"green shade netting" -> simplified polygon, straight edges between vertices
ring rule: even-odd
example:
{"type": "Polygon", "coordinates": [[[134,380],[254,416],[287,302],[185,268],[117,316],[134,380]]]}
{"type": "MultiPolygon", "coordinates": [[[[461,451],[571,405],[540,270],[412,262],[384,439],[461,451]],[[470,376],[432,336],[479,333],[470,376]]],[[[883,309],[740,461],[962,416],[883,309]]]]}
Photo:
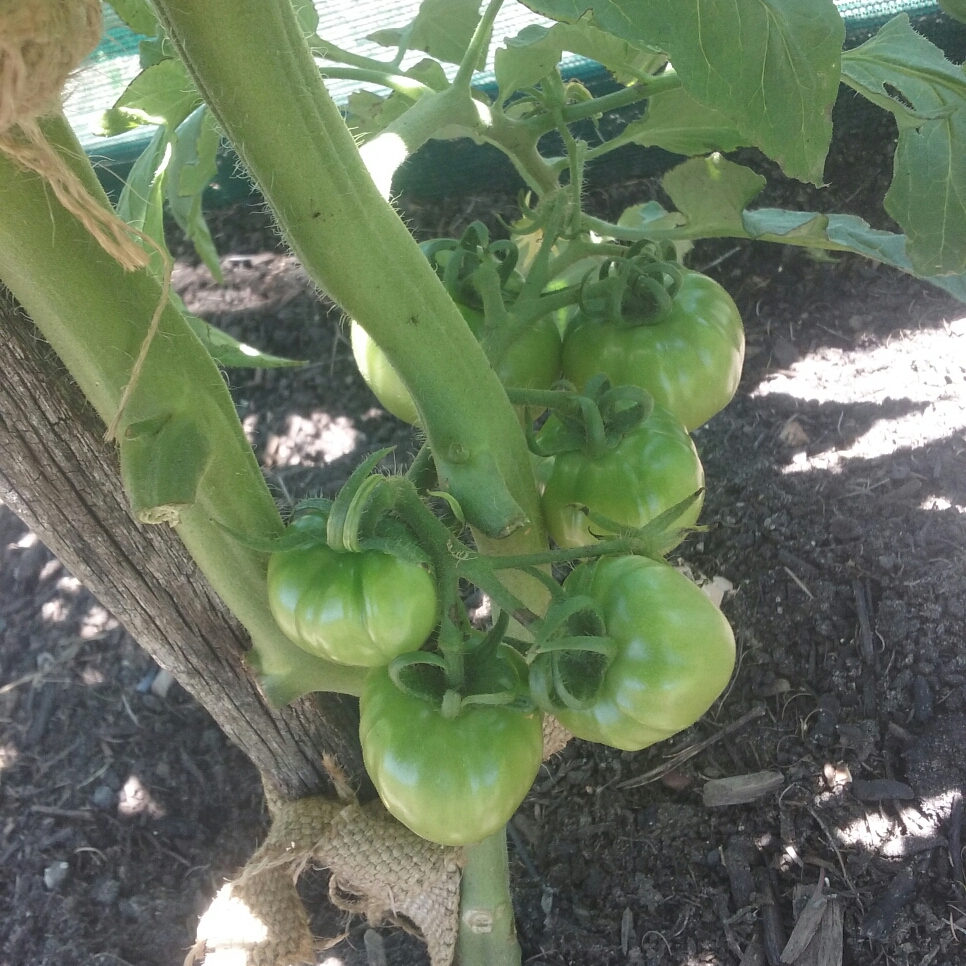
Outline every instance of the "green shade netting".
{"type": "MultiPolygon", "coordinates": [[[[140,127],[112,139],[98,136],[101,113],[111,105],[140,70],[138,48],[140,37],[131,32],[119,19],[111,7],[104,4],[105,30],[102,42],[74,77],[65,102],[66,112],[87,152],[100,170],[101,179],[109,191],[116,191],[131,163],[140,154],[154,131],[149,127],[140,127]]],[[[320,16],[318,35],[345,49],[381,60],[389,60],[390,51],[364,38],[378,29],[403,26],[411,21],[418,11],[420,0],[315,0],[320,16]]],[[[834,0],[855,43],[864,33],[903,11],[915,17],[937,14],[939,7],[933,0],[834,0]]],[[[443,155],[426,152],[421,176],[433,194],[465,187],[468,166],[477,169],[473,176],[500,180],[497,159],[483,161],[469,157],[443,155]]],[[[507,0],[496,19],[493,35],[498,42],[534,23],[550,24],[519,3],[507,0]]],[[[599,65],[580,57],[566,55],[561,66],[566,74],[591,83],[606,76],[599,65]]],[[[233,163],[226,159],[220,181],[227,194],[213,201],[224,204],[248,190],[243,181],[232,174],[233,163]]],[[[344,103],[352,92],[361,88],[379,91],[378,87],[347,81],[330,81],[326,83],[337,103],[344,103]]],[[[477,74],[478,86],[485,88],[494,82],[491,70],[477,74]]],[[[426,55],[412,51],[403,62],[404,70],[426,55]]],[[[451,77],[456,71],[455,65],[443,65],[451,77]]]]}
{"type": "MultiPolygon", "coordinates": [[[[97,136],[99,115],[111,105],[138,72],[138,37],[121,22],[111,8],[105,5],[105,36],[75,79],[72,91],[66,103],[67,113],[86,150],[109,156],[130,142],[145,143],[149,131],[133,131],[120,137],[107,140],[97,136]]],[[[415,15],[419,5],[418,0],[317,0],[320,15],[319,35],[339,46],[380,59],[388,59],[386,49],[364,39],[367,35],[381,28],[406,25],[415,15]]],[[[860,29],[904,11],[913,15],[935,11],[938,6],[931,0],[836,0],[836,4],[850,30],[860,29]]],[[[549,23],[518,3],[508,2],[502,8],[494,29],[494,38],[513,36],[531,22],[549,23]]],[[[578,74],[593,72],[596,66],[582,58],[570,57],[564,62],[568,72],[578,74]]],[[[329,87],[337,102],[343,102],[358,85],[351,82],[330,82],[329,87]]],[[[493,78],[485,73],[478,78],[483,86],[493,78]]],[[[414,61],[425,55],[415,53],[409,56],[414,61]]]]}

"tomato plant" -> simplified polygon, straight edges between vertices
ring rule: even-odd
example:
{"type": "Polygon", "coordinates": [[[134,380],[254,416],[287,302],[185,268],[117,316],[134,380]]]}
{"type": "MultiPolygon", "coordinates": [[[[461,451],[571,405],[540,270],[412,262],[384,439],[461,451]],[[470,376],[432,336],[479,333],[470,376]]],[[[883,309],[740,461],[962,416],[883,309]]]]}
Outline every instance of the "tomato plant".
{"type": "Polygon", "coordinates": [[[558,719],[577,736],[625,750],[639,750],[687,728],[705,713],[727,684],[734,666],[735,646],[732,630],[721,612],[697,586],[668,565],[643,557],[612,557],[579,567],[566,579],[573,591],[578,589],[600,603],[605,631],[616,642],[616,653],[604,675],[602,688],[590,707],[581,710],[560,709],[558,719]]]}
{"type": "MultiPolygon", "coordinates": [[[[724,618],[693,586],[663,564],[643,520],[701,479],[683,437],[668,431],[644,446],[628,427],[609,431],[602,411],[587,438],[609,471],[592,472],[558,452],[542,503],[518,407],[532,416],[556,400],[557,367],[581,392],[603,372],[618,393],[639,386],[692,430],[729,402],[740,377],[744,337],[734,303],[718,284],[680,264],[694,239],[742,238],[862,255],[925,278],[966,300],[966,194],[962,126],[948,122],[966,107],[962,73],[898,16],[859,48],[843,51],[844,27],[832,0],[784,5],[782,18],[761,17],[761,0],[733,0],[696,32],[697,0],[666,4],[612,0],[576,22],[572,2],[527,0],[552,23],[496,43],[493,91],[474,91],[474,73],[487,62],[502,1],[452,4],[441,20],[437,0],[426,0],[412,23],[377,34],[394,51],[382,59],[346,50],[318,35],[316,7],[305,0],[116,0],[117,12],[144,35],[142,71],[104,119],[107,134],[151,124],[153,136],[112,212],[44,77],[29,77],[38,49],[61,53],[77,45],[17,36],[13,87],[0,113],[0,272],[119,443],[120,477],[139,522],[172,524],[217,593],[252,636],[249,661],[266,695],[279,705],[316,689],[363,695],[365,759],[387,804],[412,827],[439,840],[473,842],[505,821],[536,771],[538,710],[547,695],[572,699],[551,705],[576,734],[623,748],[641,748],[697,720],[725,684],[733,661],[733,640],[724,618]],[[374,384],[396,373],[404,394],[386,408],[420,420],[426,443],[410,475],[356,479],[318,547],[291,546],[217,366],[287,364],[234,342],[169,298],[163,200],[214,272],[219,262],[200,205],[221,137],[231,142],[312,281],[347,314],[386,361],[376,365],[369,349],[359,352],[374,384]],[[508,155],[525,189],[511,244],[528,249],[518,268],[481,235],[432,265],[387,201],[398,165],[430,139],[465,134],[508,155]],[[724,156],[742,145],[760,149],[790,177],[820,185],[840,81],[899,118],[895,173],[885,206],[904,234],[876,230],[855,216],[753,207],[766,179],[724,156]],[[608,220],[586,211],[586,166],[628,143],[659,146],[685,159],[662,174],[660,186],[673,211],[651,200],[608,220]],[[474,629],[460,595],[461,580],[477,585],[495,605],[494,648],[511,613],[522,619],[516,646],[539,686],[526,693],[479,692],[473,682],[474,629]],[[552,521],[565,499],[627,525],[587,547],[561,528],[558,550],[549,550],[543,510],[552,521]],[[616,88],[596,94],[560,74],[563,55],[590,51],[612,72],[616,88]],[[438,703],[397,686],[392,668],[405,659],[432,663],[444,681],[438,703]],[[554,623],[560,597],[591,600],[603,627],[554,623]],[[340,112],[324,86],[332,78],[378,86],[340,112]],[[397,527],[406,527],[432,565],[432,573],[392,553],[397,527]],[[593,558],[559,588],[546,566],[593,558]],[[600,688],[569,687],[566,670],[584,662],[600,688]],[[550,319],[574,310],[562,350],[550,319]],[[634,487],[633,513],[611,499],[634,487]],[[646,104],[646,112],[623,124],[619,111],[646,104]],[[434,821],[433,794],[446,806],[434,821]],[[429,55],[407,68],[412,51],[429,55]]],[[[460,957],[468,965],[518,962],[505,871],[477,861],[497,835],[469,849],[462,887],[465,906],[488,916],[489,932],[462,927],[460,957]]],[[[73,13],[50,21],[97,25],[100,7],[89,0],[35,0],[73,13]]],[[[628,411],[615,404],[608,416],[619,425],[628,411]]]]}
{"type": "Polygon", "coordinates": [[[690,431],[700,426],[731,401],[740,379],[745,343],[742,321],[733,300],[718,283],[698,272],[684,271],[667,313],[655,321],[638,324],[599,320],[578,311],[569,323],[563,343],[563,374],[581,389],[592,375],[603,371],[616,384],[634,384],[650,392],[657,403],[674,413],[690,431]]]}

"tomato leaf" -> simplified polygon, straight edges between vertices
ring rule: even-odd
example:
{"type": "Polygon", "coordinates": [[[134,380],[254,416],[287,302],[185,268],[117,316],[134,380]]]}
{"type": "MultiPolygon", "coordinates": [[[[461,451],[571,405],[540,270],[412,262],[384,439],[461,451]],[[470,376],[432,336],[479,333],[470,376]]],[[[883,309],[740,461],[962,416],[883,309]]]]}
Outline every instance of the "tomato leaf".
{"type": "Polygon", "coordinates": [[[306,36],[311,36],[315,34],[318,28],[319,20],[319,16],[318,11],[313,0],[291,0],[299,25],[306,36]]]}
{"type": "Polygon", "coordinates": [[[646,115],[641,119],[631,122],[621,134],[621,141],[626,139],[643,146],[658,146],[668,151],[689,156],[717,151],[728,152],[748,143],[734,123],[720,112],[696,100],[681,87],[658,95],[650,99],[646,115]]]}
{"type": "MultiPolygon", "coordinates": [[[[480,19],[479,0],[423,0],[415,19],[404,28],[391,28],[377,31],[365,38],[386,47],[398,47],[403,44],[409,49],[421,50],[444,62],[459,64],[468,47],[473,34],[480,19]]],[[[476,68],[483,69],[484,62],[481,54],[481,61],[476,68]]]]}
{"type": "Polygon", "coordinates": [[[749,201],[759,194],[766,183],[766,179],[747,168],[729,161],[717,153],[706,157],[693,158],[668,172],[662,180],[662,186],[681,213],[686,216],[688,233],[702,237],[717,237],[743,233],[742,213],[749,201]]]}
{"type": "Polygon", "coordinates": [[[743,213],[743,221],[748,237],[769,241],[795,244],[810,248],[854,252],[887,264],[902,271],[919,277],[948,292],[961,301],[966,303],[966,274],[939,276],[923,276],[916,269],[906,251],[906,239],[904,235],[871,228],[865,220],[857,216],[840,214],[827,215],[810,212],[787,211],[779,209],[757,209],[743,213]]]}
{"type": "Polygon", "coordinates": [[[559,23],[549,28],[538,25],[527,26],[514,37],[504,39],[505,46],[497,49],[495,55],[495,75],[499,86],[501,103],[515,91],[533,86],[550,73],[559,62],[564,51],[596,61],[608,69],[620,83],[629,84],[644,75],[652,73],[666,62],[666,57],[656,50],[631,44],[625,40],[592,26],[588,20],[583,19],[575,25],[559,23]]]}
{"type": "Polygon", "coordinates": [[[178,128],[172,140],[173,150],[166,183],[168,204],[173,215],[216,280],[222,284],[223,278],[216,249],[203,214],[202,204],[204,191],[217,172],[216,156],[220,138],[213,116],[204,103],[193,112],[178,128]]]}
{"type": "Polygon", "coordinates": [[[919,270],[908,253],[906,235],[871,228],[864,219],[852,215],[794,211],[769,208],[741,209],[754,196],[757,174],[725,160],[719,166],[722,176],[718,181],[700,167],[712,158],[694,158],[665,175],[662,185],[682,211],[668,213],[656,202],[626,209],[618,223],[621,227],[640,230],[643,237],[676,241],[715,234],[722,237],[746,238],[793,245],[815,250],[854,252],[884,263],[929,282],[966,303],[966,272],[950,275],[929,275],[919,270]]]}
{"type": "Polygon", "coordinates": [[[108,137],[123,133],[140,125],[166,124],[174,130],[182,121],[203,102],[181,60],[172,59],[163,61],[145,69],[134,78],[112,107],[102,115],[99,133],[108,137]]]}
{"type": "Polygon", "coordinates": [[[291,367],[303,365],[303,361],[280,357],[266,353],[236,339],[229,334],[187,311],[182,311],[187,323],[215,361],[224,368],[268,368],[291,367]]]}
{"type": "Polygon", "coordinates": [[[144,0],[109,0],[109,4],[123,23],[136,33],[148,36],[154,36],[158,26],[158,21],[150,5],[144,0]]]}
{"type": "Polygon", "coordinates": [[[907,253],[918,275],[939,275],[966,272],[966,73],[945,59],[939,48],[913,30],[905,13],[890,20],[871,40],[842,56],[843,80],[868,99],[895,113],[900,133],[896,149],[893,182],[885,198],[885,208],[907,233],[907,253]]]}
{"type": "Polygon", "coordinates": [[[574,23],[590,10],[595,25],[635,45],[658,47],[668,54],[686,89],[698,101],[720,112],[735,123],[744,138],[777,161],[789,176],[820,185],[831,134],[831,107],[837,95],[844,24],[832,0],[732,0],[726,3],[716,0],[526,0],[527,7],[552,19],[574,23]]]}

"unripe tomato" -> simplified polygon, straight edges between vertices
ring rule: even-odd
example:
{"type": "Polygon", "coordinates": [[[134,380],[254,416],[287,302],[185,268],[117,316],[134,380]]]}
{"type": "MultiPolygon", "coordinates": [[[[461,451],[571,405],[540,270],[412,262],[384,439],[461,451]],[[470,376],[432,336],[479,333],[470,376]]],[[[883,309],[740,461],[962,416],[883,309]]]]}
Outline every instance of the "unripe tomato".
{"type": "MultiPolygon", "coordinates": [[[[561,338],[552,314],[540,319],[520,332],[511,343],[496,369],[497,375],[505,386],[517,388],[548,389],[559,378],[561,361],[561,338]]],[[[350,335],[353,353],[359,371],[384,408],[398,418],[413,425],[418,424],[418,412],[412,396],[380,348],[357,322],[352,321],[350,335]]],[[[459,309],[474,335],[480,340],[484,329],[483,314],[473,309],[459,304],[459,309]]]]}
{"type": "Polygon", "coordinates": [[[685,271],[668,315],[654,324],[622,325],[599,321],[578,311],[568,324],[563,347],[563,375],[581,391],[589,378],[603,371],[614,385],[636,385],[648,391],[657,403],[675,414],[691,432],[725,407],[734,395],[740,379],[745,344],[743,327],[738,310],[728,293],[715,281],[696,272],[685,271]]]}
{"type": "Polygon", "coordinates": [[[387,810],[419,836],[444,845],[461,845],[477,842],[502,828],[526,796],[542,762],[542,713],[524,713],[505,706],[467,705],[454,720],[445,718],[433,702],[398,690],[385,668],[369,672],[360,701],[360,736],[366,768],[387,810]]]}
{"type": "Polygon", "coordinates": [[[695,584],[666,564],[641,556],[603,558],[591,572],[587,563],[575,569],[565,582],[565,588],[588,594],[600,603],[606,632],[617,643],[617,655],[605,673],[602,688],[593,706],[586,710],[560,710],[556,716],[575,736],[625,750],[638,750],[665,739],[690,726],[704,714],[729,682],[735,659],[735,641],[730,625],[719,609],[695,584]]]}
{"type": "Polygon", "coordinates": [[[422,565],[379,551],[337,552],[323,544],[275,553],[269,558],[268,589],[271,612],[283,633],[306,652],[343,664],[366,667],[384,665],[400,654],[421,648],[437,623],[437,597],[435,580],[422,565]]]}
{"type": "MultiPolygon", "coordinates": [[[[593,526],[580,506],[585,506],[627,526],[641,527],[704,486],[704,472],[694,444],[678,418],[660,406],[655,406],[647,420],[623,438],[615,447],[595,456],[580,450],[562,453],[555,457],[541,498],[549,534],[560,547],[569,548],[594,543],[593,526]]],[[[696,524],[703,502],[703,495],[676,520],[674,526],[687,527],[696,524]]],[[[549,438],[560,424],[550,419],[537,438],[549,438]]]]}

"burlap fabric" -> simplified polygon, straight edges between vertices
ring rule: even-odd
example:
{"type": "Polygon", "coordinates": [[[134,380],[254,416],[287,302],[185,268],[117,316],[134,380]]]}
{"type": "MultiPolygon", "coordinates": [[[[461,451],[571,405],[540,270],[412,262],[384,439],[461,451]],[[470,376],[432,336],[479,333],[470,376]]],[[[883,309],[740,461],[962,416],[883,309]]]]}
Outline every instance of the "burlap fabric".
{"type": "Polygon", "coordinates": [[[318,797],[285,803],[276,815],[268,837],[237,880],[223,887],[199,923],[196,945],[185,962],[189,965],[203,959],[205,966],[292,966],[312,960],[313,944],[306,914],[294,886],[299,874],[310,863],[330,869],[330,897],[338,907],[364,915],[373,923],[389,921],[418,932],[426,940],[433,966],[448,966],[452,961],[457,937],[461,851],[424,841],[388,815],[378,800],[364,806],[334,802],[318,797]]]}
{"type": "MultiPolygon", "coordinates": [[[[435,845],[415,835],[389,815],[378,800],[362,807],[354,802],[334,802],[320,797],[283,802],[268,784],[265,792],[274,820],[267,839],[235,881],[223,887],[199,923],[196,943],[185,962],[187,966],[203,961],[204,966],[294,966],[311,960],[314,946],[307,917],[295,887],[298,876],[309,863],[330,869],[330,898],[337,907],[366,916],[371,923],[392,922],[413,932],[413,926],[427,943],[432,966],[449,966],[454,957],[459,923],[459,887],[463,850],[435,845]]],[[[544,717],[544,759],[560,751],[572,736],[553,717],[544,717]]],[[[329,765],[337,787],[349,794],[337,771],[329,765]]]]}

